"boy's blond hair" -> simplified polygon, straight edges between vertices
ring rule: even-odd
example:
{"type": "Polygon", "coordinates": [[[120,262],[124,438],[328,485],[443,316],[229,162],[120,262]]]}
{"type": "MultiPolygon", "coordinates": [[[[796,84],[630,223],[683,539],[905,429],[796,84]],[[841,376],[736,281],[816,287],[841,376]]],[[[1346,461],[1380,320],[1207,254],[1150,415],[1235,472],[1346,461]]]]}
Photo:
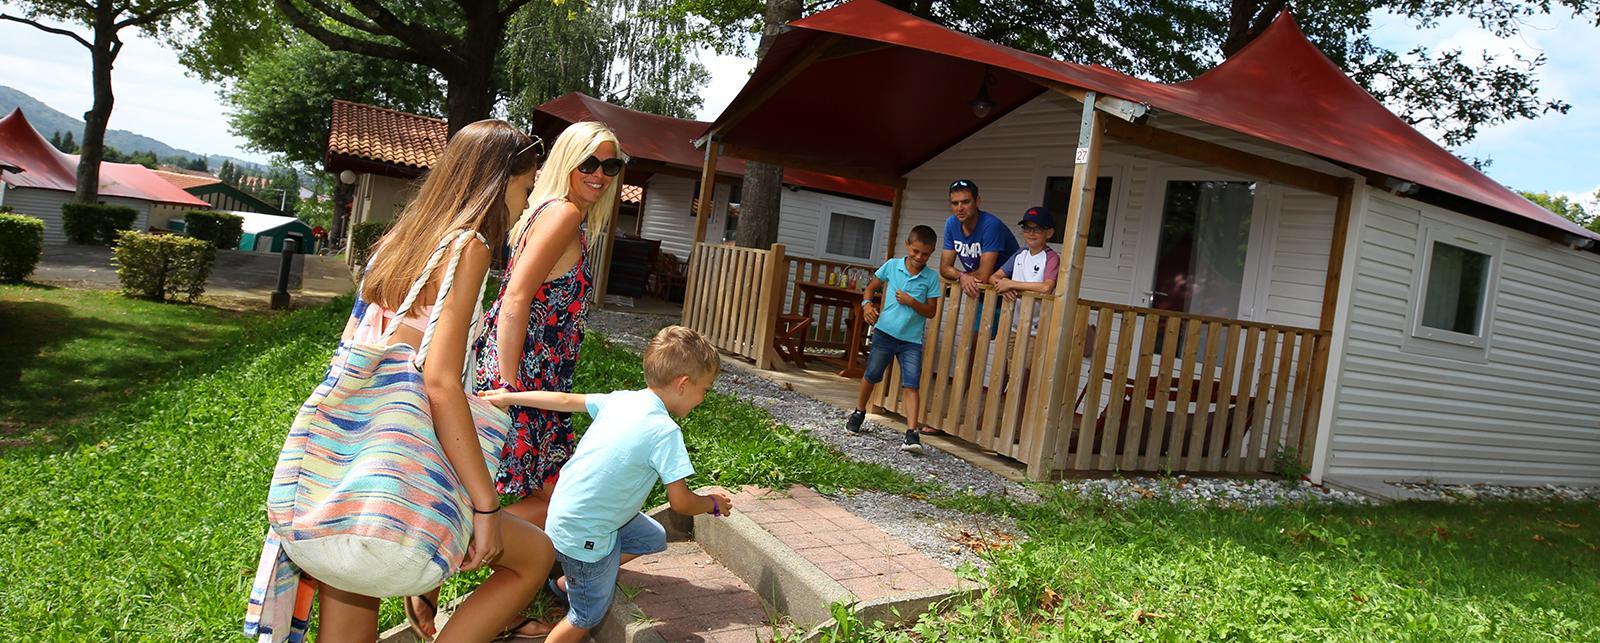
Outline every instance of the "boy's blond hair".
{"type": "Polygon", "coordinates": [[[643,354],[643,367],[646,383],[650,386],[666,386],[678,378],[685,376],[697,378],[716,374],[720,369],[720,357],[716,348],[698,332],[680,325],[671,325],[662,329],[646,344],[643,354]]]}

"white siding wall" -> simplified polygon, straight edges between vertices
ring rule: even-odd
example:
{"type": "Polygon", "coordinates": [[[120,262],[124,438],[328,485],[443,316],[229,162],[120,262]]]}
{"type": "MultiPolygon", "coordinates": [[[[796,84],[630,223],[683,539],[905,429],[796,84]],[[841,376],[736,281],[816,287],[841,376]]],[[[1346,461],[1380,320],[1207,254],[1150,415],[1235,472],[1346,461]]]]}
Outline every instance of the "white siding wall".
{"type": "MultiPolygon", "coordinates": [[[[944,221],[949,217],[948,182],[966,177],[979,184],[984,209],[1012,225],[1027,208],[1041,203],[1046,175],[1070,175],[1082,105],[1062,96],[1049,93],[1016,110],[908,174],[901,231],[920,224],[932,226],[942,237],[944,221]]],[[[1251,251],[1269,253],[1257,284],[1257,300],[1265,315],[1255,315],[1256,320],[1315,328],[1318,321],[1336,203],[1332,197],[1276,185],[1263,189],[1258,198],[1268,199],[1265,242],[1251,251]]],[[[1146,306],[1142,295],[1150,284],[1136,283],[1141,253],[1158,242],[1151,232],[1160,228],[1150,223],[1161,216],[1164,188],[1159,178],[1178,161],[1118,141],[1107,141],[1102,147],[1101,176],[1114,176],[1109,248],[1085,256],[1082,297],[1089,300],[1146,306]]],[[[1235,147],[1249,147],[1248,138],[1213,128],[1206,138],[1235,147]]]]}
{"type": "MultiPolygon", "coordinates": [[[[640,229],[640,237],[661,240],[661,251],[672,253],[681,260],[688,260],[695,229],[695,218],[692,214],[692,203],[695,180],[681,177],[657,174],[651,177],[646,186],[640,229]]],[[[707,222],[706,235],[708,241],[719,242],[725,228],[730,189],[727,184],[719,184],[715,192],[716,198],[711,219],[707,222]]]]}
{"type": "MultiPolygon", "coordinates": [[[[806,190],[792,190],[785,188],[781,194],[781,205],[777,241],[785,245],[787,255],[877,265],[886,260],[885,251],[887,247],[890,206],[806,190]],[[837,213],[871,219],[875,222],[871,243],[872,255],[868,258],[833,255],[826,252],[826,245],[832,213],[837,213]]],[[[910,228],[902,226],[900,233],[904,235],[910,228]]]]}
{"type": "MultiPolygon", "coordinates": [[[[16,188],[7,186],[5,197],[5,205],[12,207],[16,213],[40,218],[45,222],[44,239],[46,244],[65,244],[66,240],[61,223],[61,206],[71,201],[73,193],[69,192],[31,188],[16,188]]],[[[139,212],[132,229],[142,231],[147,229],[152,202],[143,200],[106,196],[99,200],[105,204],[131,207],[139,212]]]]}
{"type": "Polygon", "coordinates": [[[401,179],[370,174],[361,174],[358,179],[353,206],[353,217],[352,226],[357,223],[388,220],[395,218],[410,202],[415,195],[416,186],[410,181],[401,179]]]}
{"type": "Polygon", "coordinates": [[[1533,485],[1549,483],[1600,484],[1600,369],[1600,344],[1600,256],[1373,190],[1359,231],[1349,326],[1341,372],[1337,383],[1327,476],[1533,485]],[[1403,351],[1419,247],[1419,229],[1425,217],[1504,240],[1485,363],[1469,362],[1403,351]]]}

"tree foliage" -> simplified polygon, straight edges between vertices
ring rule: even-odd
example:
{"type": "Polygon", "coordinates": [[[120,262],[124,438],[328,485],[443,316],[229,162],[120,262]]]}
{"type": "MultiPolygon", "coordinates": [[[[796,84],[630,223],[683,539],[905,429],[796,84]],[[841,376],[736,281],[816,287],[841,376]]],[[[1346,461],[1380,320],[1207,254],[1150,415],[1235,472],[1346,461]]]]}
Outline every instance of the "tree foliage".
{"type": "MultiPolygon", "coordinates": [[[[1593,211],[1600,208],[1593,206],[1587,208],[1579,201],[1562,194],[1552,194],[1548,192],[1540,192],[1518,191],[1522,196],[1546,209],[1587,228],[1593,231],[1600,232],[1600,212],[1593,211]]],[[[1600,189],[1590,198],[1596,203],[1600,203],[1600,189]]]]}

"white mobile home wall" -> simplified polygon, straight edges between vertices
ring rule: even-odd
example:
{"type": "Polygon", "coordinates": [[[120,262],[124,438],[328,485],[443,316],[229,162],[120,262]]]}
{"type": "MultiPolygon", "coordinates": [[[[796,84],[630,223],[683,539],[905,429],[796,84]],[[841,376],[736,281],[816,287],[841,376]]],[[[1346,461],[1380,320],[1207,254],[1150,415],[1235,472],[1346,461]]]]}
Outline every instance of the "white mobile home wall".
{"type": "Polygon", "coordinates": [[[1368,188],[1365,208],[1357,214],[1358,241],[1353,247],[1352,292],[1339,371],[1327,385],[1334,396],[1325,477],[1456,483],[1486,482],[1515,485],[1600,484],[1600,332],[1600,255],[1368,188]],[[1417,353],[1415,340],[1407,347],[1423,225],[1441,225],[1502,240],[1497,277],[1493,277],[1487,350],[1480,362],[1417,353]]]}
{"type": "MultiPolygon", "coordinates": [[[[649,179],[645,187],[644,200],[641,212],[640,237],[661,240],[661,251],[671,253],[681,260],[687,261],[694,236],[696,219],[692,210],[695,179],[657,174],[649,179]]],[[[711,217],[706,226],[706,241],[719,242],[723,240],[731,186],[717,184],[711,217]]]]}
{"type": "MultiPolygon", "coordinates": [[[[777,242],[785,245],[787,255],[877,266],[886,260],[890,206],[877,203],[801,189],[796,190],[787,188],[782,189],[777,242]],[[874,228],[869,245],[870,254],[864,258],[827,252],[827,241],[833,213],[873,220],[874,228]]],[[[903,237],[911,228],[902,226],[900,233],[903,237]]]]}
{"type": "MultiPolygon", "coordinates": [[[[1071,175],[1082,105],[1056,94],[1046,94],[1006,115],[908,174],[900,233],[920,224],[932,226],[944,244],[943,226],[949,215],[948,184],[963,177],[979,184],[983,208],[1013,227],[1026,208],[1041,204],[1047,176],[1071,175]]],[[[1318,325],[1336,205],[1334,197],[1262,182],[1257,194],[1265,221],[1250,246],[1250,261],[1259,262],[1253,296],[1240,307],[1242,319],[1312,328],[1318,325]]],[[[1198,167],[1109,139],[1103,145],[1100,176],[1113,176],[1111,210],[1105,250],[1090,250],[1085,259],[1081,296],[1088,300],[1147,307],[1150,283],[1139,283],[1140,263],[1152,253],[1157,240],[1166,179],[1226,175],[1212,168],[1198,167]]],[[[1191,122],[1182,134],[1285,160],[1298,160],[1276,151],[1260,147],[1247,137],[1191,122]]],[[[1306,164],[1324,170],[1327,166],[1315,161],[1306,164]]]]}
{"type": "MultiPolygon", "coordinates": [[[[62,226],[62,206],[72,201],[73,192],[30,188],[6,187],[5,204],[17,213],[37,217],[45,221],[44,240],[46,245],[63,244],[67,242],[62,226]]],[[[132,229],[142,231],[147,228],[152,205],[150,201],[111,196],[103,196],[98,200],[107,205],[124,206],[134,208],[138,213],[132,229]]]]}

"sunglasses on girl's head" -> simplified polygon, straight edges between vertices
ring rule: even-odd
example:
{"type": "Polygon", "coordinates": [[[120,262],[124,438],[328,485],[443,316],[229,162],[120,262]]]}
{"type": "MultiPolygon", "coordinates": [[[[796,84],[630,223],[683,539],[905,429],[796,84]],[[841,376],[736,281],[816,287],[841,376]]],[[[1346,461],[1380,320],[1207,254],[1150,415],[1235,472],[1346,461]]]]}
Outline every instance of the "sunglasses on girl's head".
{"type": "Polygon", "coordinates": [[[614,177],[618,175],[624,166],[624,161],[620,158],[615,157],[603,160],[591,155],[575,168],[582,174],[592,174],[598,169],[602,171],[605,176],[614,177]]]}
{"type": "Polygon", "coordinates": [[[536,159],[543,159],[545,150],[543,140],[538,136],[532,135],[532,143],[516,152],[512,157],[519,157],[533,150],[536,159]]]}

